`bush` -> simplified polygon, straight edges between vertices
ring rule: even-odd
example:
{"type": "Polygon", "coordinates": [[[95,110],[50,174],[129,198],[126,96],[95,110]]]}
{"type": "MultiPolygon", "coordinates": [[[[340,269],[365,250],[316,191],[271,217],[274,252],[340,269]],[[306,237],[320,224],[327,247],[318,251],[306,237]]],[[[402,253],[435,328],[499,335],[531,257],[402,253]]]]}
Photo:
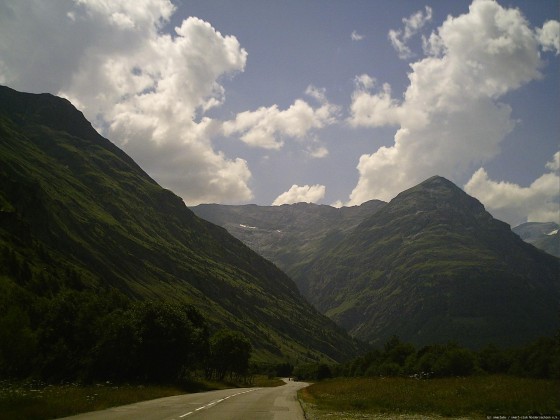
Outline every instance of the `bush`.
{"type": "Polygon", "coordinates": [[[538,378],[543,378],[560,379],[560,336],[552,338],[541,338],[521,349],[517,351],[510,369],[510,373],[521,376],[526,376],[538,378]]]}
{"type": "Polygon", "coordinates": [[[317,370],[316,379],[320,381],[326,379],[331,378],[332,376],[331,371],[328,365],[324,364],[319,364],[317,370]]]}
{"type": "Polygon", "coordinates": [[[478,365],[483,371],[491,374],[498,373],[507,373],[512,365],[512,361],[511,352],[507,352],[494,345],[489,345],[485,347],[478,353],[477,358],[478,365]]]}
{"type": "Polygon", "coordinates": [[[302,380],[320,381],[332,377],[332,372],[331,367],[324,363],[312,363],[308,364],[300,365],[294,368],[293,374],[297,379],[302,380]]]}
{"type": "Polygon", "coordinates": [[[401,374],[402,372],[401,366],[398,364],[393,362],[387,361],[382,364],[378,369],[379,375],[384,376],[397,376],[401,374]]]}
{"type": "Polygon", "coordinates": [[[512,375],[548,379],[560,379],[560,331],[555,337],[541,338],[523,348],[504,350],[490,344],[477,353],[453,343],[426,346],[416,352],[411,344],[403,343],[394,335],[384,346],[384,351],[373,350],[362,356],[355,359],[336,370],[349,376],[394,376],[406,374],[418,378],[461,376],[467,376],[477,373],[503,374],[507,373],[512,375]]]}
{"type": "Polygon", "coordinates": [[[444,377],[449,376],[467,376],[473,373],[475,366],[475,358],[473,353],[467,349],[457,348],[453,348],[448,350],[436,360],[433,367],[433,371],[436,376],[444,377]]]}

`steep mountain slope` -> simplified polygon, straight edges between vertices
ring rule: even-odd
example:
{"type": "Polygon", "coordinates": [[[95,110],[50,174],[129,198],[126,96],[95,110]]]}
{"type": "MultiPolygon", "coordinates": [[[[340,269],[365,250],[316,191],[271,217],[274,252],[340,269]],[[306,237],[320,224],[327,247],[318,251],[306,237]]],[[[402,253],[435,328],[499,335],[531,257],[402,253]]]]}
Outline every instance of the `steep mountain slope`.
{"type": "MultiPolygon", "coordinates": [[[[302,297],[292,281],[272,264],[248,248],[221,228],[196,217],[175,194],[160,187],[123,152],[93,129],[91,125],[68,101],[47,94],[37,95],[20,93],[0,86],[0,247],[1,255],[13,255],[22,260],[33,282],[60,277],[72,277],[77,287],[96,289],[114,287],[137,299],[156,299],[194,304],[216,327],[225,326],[243,331],[251,340],[257,351],[257,359],[291,360],[327,357],[341,359],[357,353],[356,344],[339,328],[309,305],[302,297]]],[[[38,284],[39,288],[48,289],[48,284],[38,284]]],[[[0,266],[0,276],[8,268],[0,266]]]]}
{"type": "Polygon", "coordinates": [[[386,203],[373,199],[359,206],[336,208],[329,206],[304,203],[276,206],[202,204],[192,208],[193,212],[202,218],[223,227],[254,250],[274,263],[293,278],[327,247],[331,247],[340,240],[367,217],[373,214],[386,203]]]}
{"type": "Polygon", "coordinates": [[[522,241],[506,224],[492,218],[480,203],[444,178],[433,177],[415,187],[403,192],[352,231],[343,241],[315,261],[301,274],[300,285],[305,281],[304,293],[314,305],[359,338],[376,343],[384,342],[390,335],[397,334],[400,338],[420,345],[453,340],[476,348],[490,342],[508,345],[521,343],[543,334],[552,334],[558,327],[558,310],[560,299],[559,260],[522,241]]]}
{"type": "Polygon", "coordinates": [[[520,236],[525,241],[532,244],[538,248],[543,250],[554,256],[560,257],[560,227],[557,223],[551,222],[542,223],[538,222],[527,222],[513,228],[512,231],[520,236]]]}

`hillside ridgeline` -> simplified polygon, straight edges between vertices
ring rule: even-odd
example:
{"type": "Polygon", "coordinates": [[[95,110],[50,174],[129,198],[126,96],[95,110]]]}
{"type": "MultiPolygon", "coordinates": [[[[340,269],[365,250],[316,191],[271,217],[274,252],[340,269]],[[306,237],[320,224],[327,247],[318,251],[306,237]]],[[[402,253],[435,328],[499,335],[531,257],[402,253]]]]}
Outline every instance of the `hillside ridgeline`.
{"type": "Polygon", "coordinates": [[[298,278],[298,272],[326,249],[339,242],[348,233],[367,217],[373,214],[386,203],[378,200],[371,200],[359,206],[336,208],[330,206],[307,203],[286,204],[279,206],[235,205],[203,204],[191,208],[199,217],[226,228],[231,234],[274,263],[292,278],[298,278]]]}
{"type": "Polygon", "coordinates": [[[294,283],[274,265],[233,237],[224,229],[199,218],[190,211],[179,197],[158,185],[125,153],[94,130],[89,122],[66,100],[47,94],[38,95],[21,93],[0,86],[0,254],[2,258],[0,277],[4,277],[3,286],[20,288],[46,299],[55,296],[62,285],[79,290],[117,290],[136,300],[153,300],[192,305],[202,313],[214,330],[224,327],[244,332],[253,345],[255,360],[289,361],[327,359],[339,360],[356,354],[358,347],[343,330],[318,312],[301,296],[294,283]]]}

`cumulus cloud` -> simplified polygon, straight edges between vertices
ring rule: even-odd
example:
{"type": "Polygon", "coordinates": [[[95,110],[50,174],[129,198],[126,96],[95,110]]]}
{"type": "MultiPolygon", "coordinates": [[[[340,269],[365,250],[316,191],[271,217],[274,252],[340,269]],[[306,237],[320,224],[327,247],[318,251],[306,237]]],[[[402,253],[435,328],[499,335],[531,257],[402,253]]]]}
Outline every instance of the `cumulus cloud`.
{"type": "Polygon", "coordinates": [[[478,169],[465,186],[465,191],[479,199],[496,218],[507,222],[511,225],[515,226],[527,221],[547,222],[552,221],[560,224],[560,177],[558,173],[559,167],[560,152],[556,152],[553,162],[547,163],[546,167],[554,172],[545,173],[526,188],[516,184],[502,181],[497,182],[490,179],[486,171],[482,168],[478,169]]]}
{"type": "MultiPolygon", "coordinates": [[[[359,204],[373,198],[389,200],[399,192],[435,174],[445,176],[453,180],[464,176],[498,154],[501,140],[516,127],[511,117],[511,108],[498,100],[503,95],[541,77],[542,62],[540,55],[541,33],[531,27],[518,9],[506,9],[491,0],[474,0],[467,13],[457,17],[449,17],[426,41],[426,56],[410,65],[409,84],[402,99],[393,98],[389,84],[380,84],[371,76],[360,76],[353,95],[348,122],[353,127],[374,127],[392,125],[397,128],[392,146],[382,147],[372,154],[362,155],[358,162],[359,180],[350,196],[349,205],[359,204]]],[[[412,34],[417,25],[410,24],[412,34]]]]}
{"type": "Polygon", "coordinates": [[[408,59],[414,55],[406,43],[423,28],[425,24],[432,19],[432,10],[429,6],[425,6],[425,13],[421,9],[407,18],[403,18],[402,21],[404,25],[403,29],[389,31],[388,36],[389,40],[401,59],[408,59]]]}
{"type": "Polygon", "coordinates": [[[315,203],[324,198],[326,188],[325,186],[316,184],[311,186],[308,185],[300,186],[294,184],[288,191],[281,194],[272,203],[273,206],[285,204],[291,204],[300,202],[315,203]]]}
{"type": "Polygon", "coordinates": [[[543,28],[537,30],[538,39],[542,46],[544,51],[554,51],[557,56],[560,52],[560,23],[557,21],[547,21],[543,26],[543,28]]]}
{"type": "Polygon", "coordinates": [[[212,147],[211,137],[219,132],[219,124],[203,116],[207,110],[224,103],[225,89],[219,82],[224,77],[244,70],[247,54],[235,37],[222,35],[208,23],[193,17],[184,20],[172,34],[162,34],[161,29],[169,20],[175,9],[169,0],[136,0],[113,2],[89,0],[48,2],[28,0],[4,4],[0,19],[0,80],[16,88],[28,91],[48,91],[68,98],[108,137],[122,147],[151,175],[161,184],[182,196],[187,204],[214,201],[237,202],[250,199],[252,194],[248,184],[251,174],[245,161],[241,159],[230,159],[212,147]]]}
{"type": "Polygon", "coordinates": [[[384,83],[378,93],[372,93],[376,83],[375,79],[366,74],[355,77],[355,89],[352,95],[352,100],[350,109],[351,115],[348,121],[351,126],[356,127],[362,126],[369,127],[375,127],[387,125],[398,125],[403,110],[395,99],[392,98],[390,84],[384,83]]]}
{"type": "Polygon", "coordinates": [[[319,102],[319,106],[314,108],[307,102],[298,98],[290,107],[281,111],[276,104],[269,107],[261,107],[254,111],[245,111],[236,115],[235,119],[223,123],[223,134],[227,136],[240,135],[239,139],[251,146],[277,150],[282,148],[286,138],[304,139],[313,129],[319,129],[336,122],[336,118],[339,112],[339,107],[332,104],[327,100],[324,89],[309,86],[306,90],[306,94],[319,102]]]}

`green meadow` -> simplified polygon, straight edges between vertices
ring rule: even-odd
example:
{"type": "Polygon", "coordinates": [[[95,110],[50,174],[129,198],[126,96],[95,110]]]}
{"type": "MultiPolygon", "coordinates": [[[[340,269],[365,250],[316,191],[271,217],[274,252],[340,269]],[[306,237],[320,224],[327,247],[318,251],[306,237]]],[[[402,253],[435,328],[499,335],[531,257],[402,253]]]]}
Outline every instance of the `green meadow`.
{"type": "Polygon", "coordinates": [[[417,415],[441,417],[487,418],[487,416],[520,416],[560,414],[560,381],[496,375],[486,375],[461,378],[443,378],[423,380],[399,377],[377,378],[340,378],[321,381],[299,391],[299,397],[310,420],[383,417],[391,418],[400,417],[406,418],[417,415]]]}

